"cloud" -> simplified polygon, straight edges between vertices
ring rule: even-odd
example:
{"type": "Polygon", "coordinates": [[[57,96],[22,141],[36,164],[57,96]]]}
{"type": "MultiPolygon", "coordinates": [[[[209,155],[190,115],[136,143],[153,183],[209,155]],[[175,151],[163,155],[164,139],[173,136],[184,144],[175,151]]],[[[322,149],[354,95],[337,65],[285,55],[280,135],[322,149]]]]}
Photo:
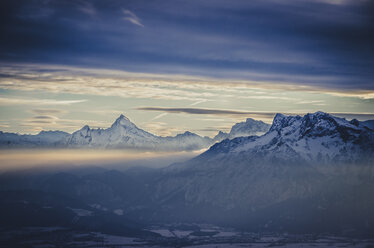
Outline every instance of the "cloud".
{"type": "Polygon", "coordinates": [[[21,127],[27,127],[23,131],[23,133],[27,132],[36,133],[42,130],[60,130],[68,132],[73,132],[81,129],[84,125],[88,125],[92,128],[105,128],[110,127],[111,123],[110,121],[98,121],[92,120],[72,119],[68,119],[60,118],[53,116],[49,116],[35,116],[30,118],[22,119],[17,119],[17,125],[21,127]]]}
{"type": "Polygon", "coordinates": [[[96,10],[92,3],[84,1],[80,2],[78,2],[78,9],[84,13],[92,16],[96,15],[96,10]]]}
{"type": "Polygon", "coordinates": [[[213,115],[247,115],[251,113],[251,112],[240,111],[232,110],[209,109],[205,108],[176,108],[156,107],[140,107],[136,109],[138,110],[149,111],[159,111],[169,113],[183,113],[192,114],[213,115]]]}
{"type": "Polygon", "coordinates": [[[0,97],[0,106],[19,105],[68,105],[85,102],[88,100],[65,100],[45,99],[30,99],[12,98],[0,97]]]}
{"type": "Polygon", "coordinates": [[[42,115],[38,116],[34,116],[33,118],[36,119],[43,119],[50,120],[54,120],[59,119],[57,117],[48,115],[42,115]]]}
{"type": "Polygon", "coordinates": [[[163,117],[167,115],[167,113],[162,113],[158,115],[151,119],[151,121],[153,121],[163,117]]]}
{"type": "Polygon", "coordinates": [[[67,112],[66,110],[54,109],[32,109],[31,112],[39,115],[50,115],[66,113],[67,112]]]}
{"type": "Polygon", "coordinates": [[[21,122],[20,126],[25,127],[31,127],[31,128],[36,130],[39,131],[43,129],[42,127],[53,127],[54,129],[58,127],[54,127],[57,123],[60,120],[57,117],[49,115],[37,115],[39,116],[34,116],[31,118],[25,119],[21,122]]]}
{"type": "Polygon", "coordinates": [[[11,126],[7,123],[0,123],[0,128],[8,128],[11,126]]]}
{"type": "MultiPolygon", "coordinates": [[[[140,107],[136,110],[147,111],[152,111],[168,113],[181,114],[181,113],[186,114],[198,115],[211,116],[216,116],[229,117],[235,120],[236,122],[244,118],[248,118],[259,119],[269,123],[271,123],[274,116],[275,116],[276,112],[254,111],[248,111],[234,110],[222,109],[200,108],[179,108],[157,107],[140,107]]],[[[206,119],[209,121],[215,121],[215,119],[206,119]]],[[[220,118],[218,121],[222,121],[220,118]]]]}
{"type": "Polygon", "coordinates": [[[191,104],[189,105],[192,106],[193,106],[206,102],[210,100],[204,99],[199,101],[198,101],[191,104]]]}
{"type": "Polygon", "coordinates": [[[351,113],[345,112],[347,113],[341,112],[338,112],[334,113],[330,113],[333,115],[339,117],[349,119],[347,120],[353,119],[357,119],[362,121],[367,120],[374,120],[374,113],[351,113]]]}
{"type": "Polygon", "coordinates": [[[152,121],[152,122],[143,123],[140,128],[144,128],[144,130],[150,131],[150,132],[159,136],[170,136],[174,134],[186,132],[184,131],[188,130],[188,128],[179,126],[177,127],[173,126],[169,126],[168,123],[162,122],[156,122],[152,121]]]}
{"type": "Polygon", "coordinates": [[[123,10],[123,15],[124,13],[125,17],[123,17],[123,19],[130,22],[135,25],[142,27],[144,27],[144,25],[142,24],[140,19],[132,12],[128,10],[123,10]]]}
{"type": "Polygon", "coordinates": [[[316,106],[325,106],[327,105],[324,100],[304,100],[300,101],[294,103],[296,104],[304,104],[316,106]]]}
{"type": "Polygon", "coordinates": [[[36,61],[46,63],[64,63],[90,67],[123,68],[134,71],[176,73],[234,79],[270,81],[282,83],[291,82],[298,84],[340,89],[349,88],[355,90],[365,89],[373,90],[372,80],[373,76],[373,40],[372,1],[350,0],[327,0],[309,1],[305,0],[239,1],[230,2],[219,0],[214,2],[208,1],[177,1],[167,0],[158,5],[150,1],[127,1],[109,0],[104,3],[100,1],[70,1],[66,0],[50,1],[43,6],[39,1],[20,0],[18,1],[0,1],[2,35],[8,38],[0,40],[0,53],[3,62],[12,61],[36,61]],[[48,16],[48,20],[35,18],[32,22],[18,17],[26,10],[38,16],[48,16]],[[85,3],[95,3],[100,11],[98,18],[87,18],[87,14],[95,12],[85,3]],[[135,25],[142,27],[146,19],[148,30],[144,33],[128,25],[135,25]],[[44,8],[49,8],[55,11],[52,16],[37,13],[44,8]],[[148,18],[141,20],[137,15],[148,18]],[[132,24],[123,25],[124,21],[132,24]],[[26,33],[24,27],[31,31],[26,33]],[[84,6],[79,9],[77,5],[84,6]]]}
{"type": "Polygon", "coordinates": [[[49,120],[29,120],[28,123],[43,124],[53,124],[56,123],[49,120]]]}
{"type": "MultiPolygon", "coordinates": [[[[149,111],[153,111],[169,113],[181,113],[197,115],[206,115],[221,116],[225,115],[232,116],[243,116],[252,118],[257,119],[267,120],[268,122],[273,119],[273,117],[279,112],[253,111],[244,111],[221,109],[194,108],[178,108],[156,107],[140,107],[136,110],[149,111]]],[[[328,112],[335,116],[350,119],[356,118],[355,119],[363,120],[374,119],[374,113],[361,113],[339,112],[328,112]]],[[[304,115],[308,112],[282,112],[283,114],[288,115],[304,115]]]]}
{"type": "Polygon", "coordinates": [[[360,90],[338,89],[296,84],[291,82],[276,83],[271,81],[252,81],[203,77],[173,74],[136,73],[118,70],[98,69],[91,69],[75,67],[51,65],[25,64],[0,64],[0,88],[12,90],[40,90],[49,92],[64,93],[97,95],[106,96],[118,96],[128,98],[161,99],[166,100],[179,100],[192,101],[191,106],[205,102],[214,101],[221,97],[227,97],[245,99],[273,100],[286,101],[296,101],[300,100],[293,97],[282,96],[282,92],[303,92],[325,94],[341,97],[352,97],[364,99],[374,99],[374,90],[360,90]],[[269,94],[269,91],[276,91],[277,95],[269,94]]]}
{"type": "Polygon", "coordinates": [[[43,90],[48,92],[97,95],[108,96],[117,96],[129,98],[160,99],[169,100],[206,101],[206,97],[212,97],[216,94],[207,92],[194,92],[194,85],[187,85],[193,78],[179,76],[137,73],[131,73],[112,70],[96,70],[71,68],[67,67],[41,66],[27,66],[18,68],[17,66],[13,68],[9,68],[0,67],[0,73],[3,75],[0,78],[0,88],[18,90],[43,90]],[[52,69],[47,73],[40,73],[40,67],[52,69]],[[59,72],[58,68],[65,70],[59,72]],[[187,95],[185,91],[189,91],[187,95]]]}

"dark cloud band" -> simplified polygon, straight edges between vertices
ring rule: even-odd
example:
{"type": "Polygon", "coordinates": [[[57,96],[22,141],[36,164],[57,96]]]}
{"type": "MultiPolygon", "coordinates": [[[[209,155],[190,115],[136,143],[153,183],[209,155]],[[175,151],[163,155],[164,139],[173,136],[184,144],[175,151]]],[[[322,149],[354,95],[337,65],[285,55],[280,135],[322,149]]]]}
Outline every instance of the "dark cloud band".
{"type": "MultiPolygon", "coordinates": [[[[220,109],[196,108],[179,108],[157,107],[140,107],[136,109],[138,110],[163,112],[168,113],[182,113],[200,115],[232,115],[243,116],[262,119],[262,118],[267,119],[273,118],[277,112],[245,111],[228,110],[220,109]]],[[[365,120],[374,119],[374,113],[329,113],[338,117],[350,119],[354,119],[365,120]]],[[[307,113],[282,113],[288,115],[303,115],[307,113]]]]}
{"type": "Polygon", "coordinates": [[[192,114],[211,115],[247,115],[252,113],[250,112],[241,111],[229,110],[209,109],[203,108],[173,108],[153,107],[141,107],[136,109],[139,109],[137,110],[153,111],[157,111],[173,113],[185,113],[192,114]]]}
{"type": "Polygon", "coordinates": [[[353,0],[339,1],[320,0],[316,1],[297,0],[269,1],[254,0],[250,1],[235,0],[229,1],[222,0],[210,1],[202,0],[180,1],[165,0],[147,1],[100,0],[84,1],[61,0],[57,1],[28,0],[0,1],[0,62],[60,64],[153,73],[172,73],[233,79],[294,83],[325,88],[356,90],[373,90],[374,44],[374,1],[357,1],[353,0]]]}

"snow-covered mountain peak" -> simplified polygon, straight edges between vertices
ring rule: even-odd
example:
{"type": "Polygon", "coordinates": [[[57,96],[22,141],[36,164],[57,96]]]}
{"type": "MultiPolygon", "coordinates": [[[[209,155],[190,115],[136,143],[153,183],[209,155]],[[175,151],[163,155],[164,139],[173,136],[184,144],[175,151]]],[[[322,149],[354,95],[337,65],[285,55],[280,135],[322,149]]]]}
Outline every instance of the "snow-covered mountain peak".
{"type": "Polygon", "coordinates": [[[270,127],[270,125],[259,120],[255,120],[251,118],[247,118],[246,121],[237,123],[233,125],[229,133],[225,133],[221,131],[214,137],[215,142],[216,141],[221,141],[227,138],[232,139],[233,139],[237,137],[256,136],[261,135],[268,131],[270,127]]]}
{"type": "Polygon", "coordinates": [[[117,127],[125,127],[132,128],[136,127],[136,125],[130,121],[127,117],[122,114],[115,120],[116,121],[112,124],[112,128],[117,127]]]}
{"type": "Polygon", "coordinates": [[[177,134],[176,138],[177,137],[189,137],[198,136],[198,135],[189,131],[186,131],[182,134],[177,134]]]}
{"type": "Polygon", "coordinates": [[[278,132],[284,128],[291,125],[295,122],[300,120],[302,118],[299,116],[287,116],[283,114],[279,113],[277,113],[274,118],[271,126],[270,131],[278,131],[278,132]]]}
{"type": "Polygon", "coordinates": [[[348,121],[343,118],[339,118],[324,112],[319,111],[315,113],[309,113],[302,117],[297,115],[298,116],[286,116],[282,114],[276,114],[273,121],[270,131],[275,131],[286,136],[292,133],[298,132],[299,139],[305,136],[310,137],[314,136],[319,137],[326,136],[341,132],[345,129],[352,131],[356,130],[357,131],[362,128],[357,120],[348,121]]]}
{"type": "Polygon", "coordinates": [[[247,118],[246,121],[246,123],[256,123],[257,121],[251,118],[247,118]]]}
{"type": "Polygon", "coordinates": [[[90,127],[87,125],[86,125],[80,129],[82,130],[80,131],[85,131],[90,130],[90,127]]]}
{"type": "Polygon", "coordinates": [[[343,118],[339,118],[326,113],[321,112],[317,112],[313,114],[308,114],[304,116],[301,120],[300,129],[300,137],[323,137],[325,136],[338,137],[345,141],[351,140],[357,137],[361,132],[365,131],[365,128],[356,120],[348,121],[343,118]]]}

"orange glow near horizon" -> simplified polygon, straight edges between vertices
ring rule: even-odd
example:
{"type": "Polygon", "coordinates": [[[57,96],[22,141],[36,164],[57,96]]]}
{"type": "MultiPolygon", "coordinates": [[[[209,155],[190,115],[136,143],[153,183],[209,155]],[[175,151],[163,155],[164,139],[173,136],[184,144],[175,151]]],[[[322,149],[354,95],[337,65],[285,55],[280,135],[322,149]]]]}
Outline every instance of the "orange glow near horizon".
{"type": "Polygon", "coordinates": [[[143,165],[147,160],[150,167],[153,163],[157,160],[159,164],[165,161],[165,167],[170,163],[177,162],[198,155],[202,151],[188,152],[155,152],[128,150],[86,150],[80,149],[76,150],[66,149],[39,149],[37,150],[0,150],[0,172],[23,169],[55,167],[73,167],[95,165],[95,166],[102,165],[128,163],[135,164],[141,161],[143,165]]]}

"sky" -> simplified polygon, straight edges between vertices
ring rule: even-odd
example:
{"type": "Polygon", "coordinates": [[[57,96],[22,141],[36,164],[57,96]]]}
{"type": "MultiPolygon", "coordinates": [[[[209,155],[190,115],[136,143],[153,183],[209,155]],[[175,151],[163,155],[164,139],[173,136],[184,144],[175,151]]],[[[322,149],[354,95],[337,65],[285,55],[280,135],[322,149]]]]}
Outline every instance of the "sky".
{"type": "Polygon", "coordinates": [[[202,0],[156,0],[152,1],[110,0],[103,1],[95,0],[10,0],[0,2],[0,131],[36,134],[42,130],[60,130],[72,132],[87,124],[93,127],[109,127],[119,115],[123,114],[141,128],[161,136],[174,135],[188,130],[203,135],[214,136],[219,130],[228,131],[233,124],[249,117],[271,123],[274,113],[297,114],[320,111],[329,112],[348,119],[356,118],[360,120],[374,119],[374,0],[254,0],[250,1],[202,0]]]}

